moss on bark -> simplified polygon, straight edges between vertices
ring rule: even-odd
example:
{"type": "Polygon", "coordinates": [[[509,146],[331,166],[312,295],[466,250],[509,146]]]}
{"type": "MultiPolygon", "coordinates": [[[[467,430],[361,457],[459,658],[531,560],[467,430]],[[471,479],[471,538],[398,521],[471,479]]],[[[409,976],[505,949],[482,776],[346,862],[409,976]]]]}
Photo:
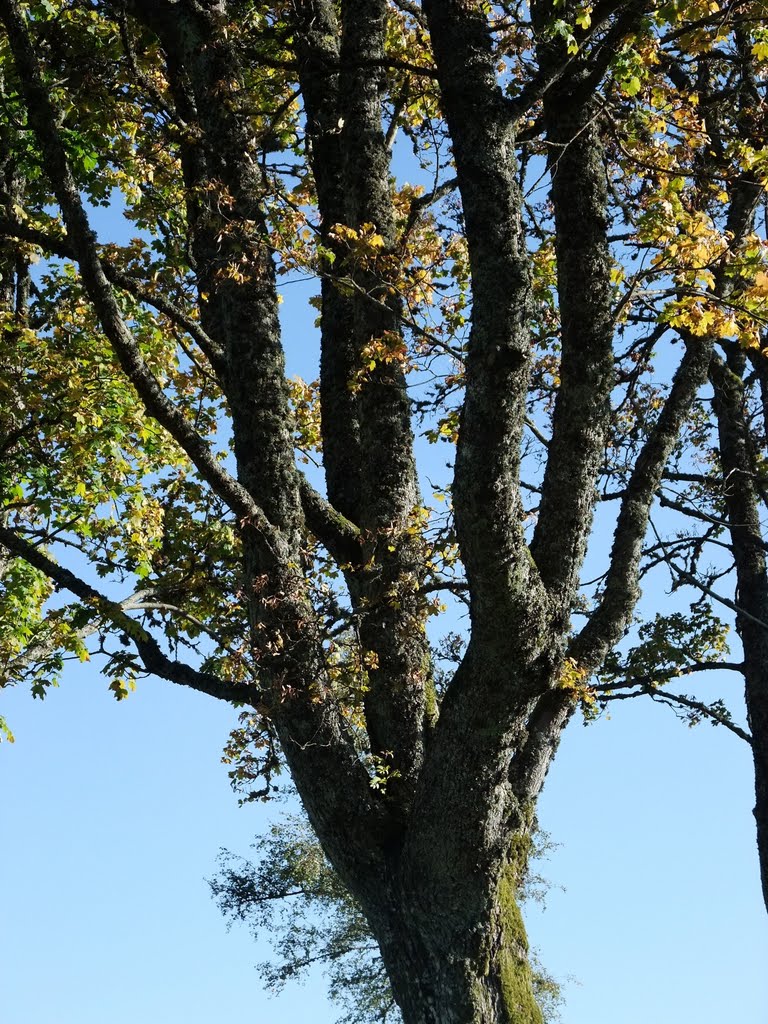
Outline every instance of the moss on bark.
{"type": "Polygon", "coordinates": [[[543,1015],[535,999],[527,936],[518,901],[518,892],[526,871],[531,849],[531,839],[529,829],[525,828],[513,838],[507,862],[500,872],[497,886],[494,915],[496,919],[492,931],[497,937],[491,971],[498,977],[502,1004],[499,1019],[510,1024],[543,1024],[543,1015]]]}
{"type": "Polygon", "coordinates": [[[543,1016],[534,996],[532,974],[528,956],[528,940],[517,898],[519,876],[515,864],[509,864],[502,873],[497,892],[498,924],[501,940],[497,955],[498,965],[497,970],[500,981],[504,1019],[517,1024],[543,1024],[543,1016]]]}

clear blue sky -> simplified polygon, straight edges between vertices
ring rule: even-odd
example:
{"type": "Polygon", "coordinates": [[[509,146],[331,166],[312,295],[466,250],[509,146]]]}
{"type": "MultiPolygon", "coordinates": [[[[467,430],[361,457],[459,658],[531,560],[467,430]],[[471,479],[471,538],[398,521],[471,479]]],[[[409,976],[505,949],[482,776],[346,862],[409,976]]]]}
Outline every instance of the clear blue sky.
{"type": "MultiPolygon", "coordinates": [[[[0,747],[0,805],[2,809],[0,967],[2,1024],[209,1024],[213,1019],[327,1023],[336,1019],[319,979],[276,1000],[264,996],[253,965],[265,955],[242,927],[227,931],[203,880],[214,872],[218,847],[244,852],[271,812],[259,807],[238,808],[219,757],[235,712],[206,697],[147,680],[127,702],[117,705],[91,666],[78,666],[42,704],[21,691],[3,694],[3,711],[16,731],[17,743],[0,747]]],[[[558,976],[574,975],[563,1017],[565,1024],[762,1023],[768,1003],[768,927],[760,899],[751,815],[751,775],[747,748],[730,734],[704,726],[691,731],[662,709],[636,703],[591,726],[572,725],[548,780],[541,806],[541,823],[562,846],[540,870],[566,891],[552,890],[544,913],[530,908],[530,932],[545,965],[558,976]]]]}
{"type": "MultiPolygon", "coordinates": [[[[17,736],[16,745],[0,745],[0,880],[0,1021],[5,1024],[206,1024],[212,1021],[269,1019],[278,1023],[335,1021],[320,977],[274,1001],[263,993],[253,965],[267,954],[242,927],[228,932],[204,882],[214,871],[220,846],[242,853],[279,808],[238,807],[219,755],[237,713],[221,703],[160,681],[145,680],[127,702],[117,705],[92,664],[70,669],[61,686],[41,704],[22,691],[2,692],[2,711],[17,736]]],[[[768,1005],[768,923],[760,896],[752,815],[752,777],[748,747],[732,735],[705,725],[690,731],[665,710],[637,700],[614,708],[611,719],[569,728],[543,794],[539,820],[561,847],[540,870],[554,882],[545,912],[529,907],[529,930],[543,962],[557,977],[573,976],[563,1014],[564,1024],[721,1024],[725,1021],[761,1024],[768,1005]]],[[[294,299],[303,288],[289,285],[285,292],[286,340],[295,373],[317,357],[311,311],[294,299]]],[[[115,237],[116,217],[103,214],[103,237],[115,237]]]]}

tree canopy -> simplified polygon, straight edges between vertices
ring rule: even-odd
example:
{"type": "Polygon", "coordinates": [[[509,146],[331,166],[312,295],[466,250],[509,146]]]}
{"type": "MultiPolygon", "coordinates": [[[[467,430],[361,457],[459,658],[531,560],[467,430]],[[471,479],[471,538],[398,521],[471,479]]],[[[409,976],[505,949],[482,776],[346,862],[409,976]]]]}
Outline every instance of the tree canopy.
{"type": "Polygon", "coordinates": [[[3,684],[27,683],[42,697],[67,657],[98,657],[119,700],[147,673],[242,707],[227,753],[235,782],[265,798],[286,766],[325,854],[368,924],[406,1024],[539,1022],[517,892],[525,873],[537,798],[563,731],[577,710],[594,717],[611,701],[642,695],[725,727],[753,748],[763,886],[768,900],[768,585],[765,560],[768,264],[765,217],[768,34],[759,0],[485,3],[478,0],[295,0],[282,4],[244,0],[0,0],[0,661],[3,684]],[[309,282],[317,323],[317,379],[288,376],[279,307],[309,282]],[[748,729],[724,702],[704,703],[686,678],[712,668],[744,677],[748,729]],[[122,210],[136,234],[127,244],[96,238],[92,216],[106,205],[122,210]],[[645,608],[640,587],[656,576],[672,587],[669,609],[645,608]]]}

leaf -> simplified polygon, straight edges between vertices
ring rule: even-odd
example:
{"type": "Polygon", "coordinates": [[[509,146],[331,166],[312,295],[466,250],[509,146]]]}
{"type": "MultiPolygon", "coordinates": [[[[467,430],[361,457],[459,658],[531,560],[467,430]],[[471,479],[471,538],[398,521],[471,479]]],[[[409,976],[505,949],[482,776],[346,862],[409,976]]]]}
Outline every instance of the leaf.
{"type": "Polygon", "coordinates": [[[592,6],[586,6],[579,9],[576,14],[575,23],[584,30],[587,30],[591,25],[592,6]]]}

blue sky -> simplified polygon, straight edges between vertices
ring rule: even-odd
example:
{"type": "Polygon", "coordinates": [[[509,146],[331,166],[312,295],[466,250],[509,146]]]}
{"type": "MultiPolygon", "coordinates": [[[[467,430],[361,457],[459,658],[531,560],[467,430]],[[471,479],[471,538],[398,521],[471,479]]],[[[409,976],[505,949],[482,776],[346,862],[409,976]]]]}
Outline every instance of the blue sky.
{"type": "MultiPolygon", "coordinates": [[[[320,977],[273,1000],[263,993],[254,964],[266,956],[244,928],[227,929],[205,886],[221,846],[246,854],[253,837],[280,808],[238,807],[219,755],[236,713],[209,698],[148,679],[122,705],[115,702],[91,665],[75,667],[42,704],[20,690],[4,694],[3,710],[16,732],[17,744],[0,746],[0,804],[2,808],[0,970],[3,1024],[207,1024],[213,1020],[267,1018],[280,1024],[335,1021],[320,977]]],[[[762,1021],[768,1000],[768,929],[759,891],[751,811],[751,771],[747,747],[722,730],[701,726],[691,731],[663,709],[637,702],[590,726],[571,725],[547,783],[540,807],[541,824],[561,846],[538,869],[554,883],[543,914],[535,905],[527,913],[531,938],[545,964],[557,977],[573,976],[562,1020],[570,1024],[762,1021]]]]}

